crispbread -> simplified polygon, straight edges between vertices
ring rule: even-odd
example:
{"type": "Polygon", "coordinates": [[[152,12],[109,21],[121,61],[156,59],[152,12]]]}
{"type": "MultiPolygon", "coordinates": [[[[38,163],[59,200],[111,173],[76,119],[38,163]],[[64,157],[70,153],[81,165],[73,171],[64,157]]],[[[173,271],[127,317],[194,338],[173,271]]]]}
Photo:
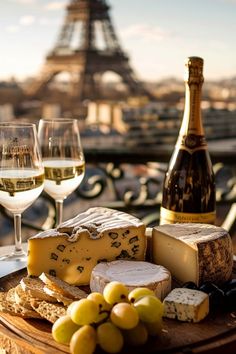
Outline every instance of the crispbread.
{"type": "Polygon", "coordinates": [[[46,287],[45,285],[44,290],[46,294],[47,292],[47,294],[56,298],[58,302],[61,302],[66,306],[70,305],[74,300],[70,298],[64,296],[60,293],[58,293],[46,287]]]}
{"type": "Polygon", "coordinates": [[[7,292],[0,292],[0,303],[6,299],[6,296],[7,292]]]}
{"type": "Polygon", "coordinates": [[[8,290],[6,294],[6,301],[10,303],[14,303],[13,304],[16,302],[15,299],[15,288],[12,288],[8,290]]]}
{"type": "Polygon", "coordinates": [[[87,293],[75,286],[71,285],[60,279],[46,273],[42,273],[39,277],[45,284],[47,288],[51,290],[56,293],[58,293],[68,298],[70,298],[74,300],[78,300],[82,298],[86,298],[87,297],[87,293]]]}
{"type": "Polygon", "coordinates": [[[9,314],[18,316],[24,318],[34,318],[39,319],[43,318],[40,315],[40,314],[33,310],[30,310],[18,304],[6,300],[7,293],[5,296],[5,301],[1,296],[0,307],[0,311],[5,313],[9,313],[9,314]]]}
{"type": "Polygon", "coordinates": [[[48,303],[50,302],[43,301],[39,302],[35,301],[32,301],[31,304],[34,310],[38,312],[40,315],[42,317],[46,319],[50,322],[53,323],[59,318],[62,316],[66,315],[66,307],[60,304],[48,303]]]}
{"type": "MultiPolygon", "coordinates": [[[[29,295],[22,289],[21,284],[18,284],[15,289],[15,299],[16,303],[30,310],[31,309],[32,311],[32,307],[30,302],[32,299],[33,298],[29,295]]],[[[38,298],[37,300],[39,300],[38,298]]]]}
{"type": "Polygon", "coordinates": [[[35,278],[25,277],[21,279],[20,284],[22,288],[25,292],[28,295],[32,298],[36,298],[41,300],[42,301],[57,302],[57,299],[45,293],[43,289],[45,284],[38,278],[35,278]]]}

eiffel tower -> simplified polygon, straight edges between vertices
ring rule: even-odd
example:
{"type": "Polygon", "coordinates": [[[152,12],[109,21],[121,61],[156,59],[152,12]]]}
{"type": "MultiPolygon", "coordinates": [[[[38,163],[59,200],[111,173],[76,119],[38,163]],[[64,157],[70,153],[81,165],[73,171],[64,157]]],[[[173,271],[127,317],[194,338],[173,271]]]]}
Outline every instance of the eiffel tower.
{"type": "Polygon", "coordinates": [[[103,74],[108,71],[114,72],[120,76],[127,91],[125,96],[149,96],[149,94],[138,80],[135,75],[129,63],[129,59],[120,46],[109,15],[109,7],[105,0],[71,0],[66,9],[67,10],[64,22],[54,49],[48,55],[39,77],[31,86],[29,93],[34,96],[45,91],[52,80],[60,73],[65,72],[70,73],[70,95],[74,97],[78,103],[86,99],[103,99],[102,95],[102,91],[99,86],[103,74]]]}

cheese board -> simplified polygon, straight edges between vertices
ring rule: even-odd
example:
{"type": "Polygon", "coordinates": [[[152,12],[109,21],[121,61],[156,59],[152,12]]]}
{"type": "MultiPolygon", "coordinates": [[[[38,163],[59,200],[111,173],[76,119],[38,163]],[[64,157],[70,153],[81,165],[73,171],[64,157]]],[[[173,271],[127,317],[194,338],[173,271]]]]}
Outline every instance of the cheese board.
{"type": "MultiPolygon", "coordinates": [[[[164,319],[164,328],[161,336],[149,339],[148,343],[141,347],[135,348],[135,353],[170,353],[174,354],[181,353],[235,353],[236,347],[236,313],[220,311],[212,313],[199,323],[194,324],[167,319],[164,319]]],[[[70,353],[67,346],[56,343],[51,336],[51,324],[45,320],[31,319],[25,319],[5,313],[0,313],[0,347],[7,353],[14,353],[57,354],[70,353]]],[[[19,282],[27,273],[26,268],[12,273],[0,279],[0,287],[2,291],[6,291],[17,285],[19,282]]],[[[132,353],[133,349],[127,347],[121,352],[125,354],[132,353]]],[[[102,353],[102,351],[97,350],[96,353],[102,353]]]]}

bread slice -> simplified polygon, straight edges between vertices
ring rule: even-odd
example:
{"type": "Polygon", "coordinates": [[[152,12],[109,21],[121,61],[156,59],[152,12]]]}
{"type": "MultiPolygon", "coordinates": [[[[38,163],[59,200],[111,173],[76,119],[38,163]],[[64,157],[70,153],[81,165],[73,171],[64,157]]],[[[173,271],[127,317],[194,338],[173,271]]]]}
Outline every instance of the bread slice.
{"type": "Polygon", "coordinates": [[[45,285],[44,290],[46,294],[47,292],[47,294],[56,298],[58,302],[62,302],[63,304],[63,305],[67,306],[71,304],[74,300],[65,296],[64,296],[60,293],[58,293],[46,287],[45,285]]]}
{"type": "Polygon", "coordinates": [[[32,311],[32,307],[30,301],[33,299],[40,301],[41,300],[37,298],[33,298],[29,295],[22,289],[21,284],[18,284],[15,289],[15,302],[20,305],[28,309],[31,309],[32,311]]]}
{"type": "Polygon", "coordinates": [[[64,306],[60,304],[48,303],[50,302],[42,301],[40,302],[36,301],[32,301],[31,304],[34,310],[37,311],[40,316],[46,319],[50,322],[53,323],[59,318],[62,316],[66,315],[66,310],[68,309],[64,306]]]}
{"type": "Polygon", "coordinates": [[[12,288],[8,290],[6,294],[6,301],[10,303],[14,303],[12,304],[16,303],[15,296],[15,288],[12,288]]]}
{"type": "Polygon", "coordinates": [[[20,284],[24,292],[32,298],[40,299],[42,301],[46,301],[56,303],[57,301],[57,299],[45,293],[43,287],[44,289],[45,284],[38,278],[35,278],[25,277],[21,279],[20,284]]]}
{"type": "Polygon", "coordinates": [[[60,294],[66,297],[74,300],[78,300],[82,298],[86,298],[88,294],[84,291],[75,286],[71,285],[70,285],[64,281],[58,278],[53,276],[46,273],[42,273],[39,277],[45,284],[47,288],[51,290],[56,293],[60,294]]]}
{"type": "Polygon", "coordinates": [[[33,318],[40,319],[42,318],[39,313],[38,313],[32,309],[30,310],[14,302],[12,302],[13,291],[12,290],[14,289],[10,289],[10,293],[8,295],[8,292],[0,294],[0,312],[8,313],[12,315],[18,316],[24,318],[33,318]],[[10,301],[7,300],[7,296],[9,300],[10,298],[10,301]]]}

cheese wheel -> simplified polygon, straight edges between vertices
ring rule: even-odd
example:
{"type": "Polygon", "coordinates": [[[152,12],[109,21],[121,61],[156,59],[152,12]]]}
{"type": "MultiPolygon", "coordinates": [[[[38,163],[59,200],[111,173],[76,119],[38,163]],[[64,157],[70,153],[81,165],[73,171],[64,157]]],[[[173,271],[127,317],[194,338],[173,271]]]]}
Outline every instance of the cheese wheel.
{"type": "Polygon", "coordinates": [[[192,281],[199,285],[207,281],[213,282],[217,284],[223,283],[231,278],[233,265],[233,251],[231,238],[227,231],[220,227],[207,224],[184,223],[182,224],[169,224],[158,226],[153,229],[152,242],[152,261],[157,264],[161,264],[169,269],[173,277],[182,283],[192,281]]]}
{"type": "Polygon", "coordinates": [[[90,284],[90,288],[92,292],[98,292],[102,293],[106,285],[107,284],[112,281],[117,281],[121,282],[127,286],[130,291],[137,287],[146,287],[154,291],[157,297],[162,300],[171,290],[171,275],[169,271],[162,266],[156,265],[148,262],[138,261],[127,261],[119,260],[121,261],[105,262],[99,263],[93,270],[91,275],[90,284]]]}

